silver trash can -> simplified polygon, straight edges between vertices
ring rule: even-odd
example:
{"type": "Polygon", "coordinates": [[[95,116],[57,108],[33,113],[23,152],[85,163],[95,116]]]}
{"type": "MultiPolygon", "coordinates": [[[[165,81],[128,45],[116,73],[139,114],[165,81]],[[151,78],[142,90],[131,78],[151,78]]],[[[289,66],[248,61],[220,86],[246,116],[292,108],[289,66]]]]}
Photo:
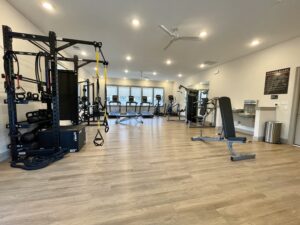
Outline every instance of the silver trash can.
{"type": "Polygon", "coordinates": [[[273,121],[269,121],[265,123],[265,142],[275,144],[279,144],[282,142],[280,141],[281,131],[282,123],[273,121]]]}

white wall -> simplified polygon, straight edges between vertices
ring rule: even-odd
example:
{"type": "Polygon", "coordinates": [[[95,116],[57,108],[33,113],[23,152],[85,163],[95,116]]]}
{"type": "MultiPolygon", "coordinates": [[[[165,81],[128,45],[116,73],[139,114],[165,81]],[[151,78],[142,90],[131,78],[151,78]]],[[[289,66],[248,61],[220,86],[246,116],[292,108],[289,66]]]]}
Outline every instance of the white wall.
{"type": "Polygon", "coordinates": [[[243,101],[247,99],[259,100],[259,106],[264,107],[271,107],[278,103],[276,115],[276,119],[284,123],[282,131],[282,139],[288,139],[288,134],[291,111],[296,67],[300,66],[300,37],[292,40],[235,60],[205,71],[197,75],[192,76],[184,80],[184,85],[191,85],[196,83],[208,81],[209,83],[209,97],[229,96],[232,101],[233,108],[243,108],[243,101]],[[264,91],[265,75],[267,71],[270,71],[290,67],[291,69],[288,94],[280,95],[278,100],[271,100],[269,95],[264,95],[264,91]],[[215,74],[216,69],[219,69],[219,73],[215,74]]]}

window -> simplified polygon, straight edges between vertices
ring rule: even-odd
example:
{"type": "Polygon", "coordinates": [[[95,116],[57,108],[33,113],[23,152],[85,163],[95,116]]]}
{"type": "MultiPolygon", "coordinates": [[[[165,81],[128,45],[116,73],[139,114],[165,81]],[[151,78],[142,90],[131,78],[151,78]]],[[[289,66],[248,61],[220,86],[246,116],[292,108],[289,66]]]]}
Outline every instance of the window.
{"type": "Polygon", "coordinates": [[[147,96],[147,101],[151,103],[153,103],[153,88],[143,88],[143,93],[142,94],[143,96],[147,96]]]}
{"type": "Polygon", "coordinates": [[[164,89],[162,88],[154,88],[154,105],[156,105],[157,104],[156,95],[161,95],[161,99],[160,104],[164,104],[164,89]]]}
{"type": "Polygon", "coordinates": [[[147,101],[151,103],[152,104],[156,104],[157,102],[155,98],[156,95],[161,95],[162,99],[160,103],[163,104],[164,102],[164,88],[154,87],[142,87],[134,86],[130,87],[128,86],[108,85],[107,88],[107,102],[112,101],[112,96],[114,95],[118,95],[121,105],[125,106],[127,101],[129,100],[129,95],[134,96],[134,100],[139,104],[141,103],[142,97],[143,96],[147,96],[147,101]]]}
{"type": "Polygon", "coordinates": [[[134,101],[138,103],[139,105],[141,102],[141,95],[142,89],[139,87],[131,87],[131,93],[130,95],[134,96],[134,101]]]}
{"type": "Polygon", "coordinates": [[[126,105],[126,101],[127,103],[129,99],[128,98],[130,94],[130,88],[128,87],[124,87],[120,86],[119,89],[119,100],[121,103],[121,105],[126,105]]]}
{"type": "Polygon", "coordinates": [[[107,102],[112,101],[112,96],[114,95],[118,95],[118,87],[116,86],[107,86],[107,102]]]}

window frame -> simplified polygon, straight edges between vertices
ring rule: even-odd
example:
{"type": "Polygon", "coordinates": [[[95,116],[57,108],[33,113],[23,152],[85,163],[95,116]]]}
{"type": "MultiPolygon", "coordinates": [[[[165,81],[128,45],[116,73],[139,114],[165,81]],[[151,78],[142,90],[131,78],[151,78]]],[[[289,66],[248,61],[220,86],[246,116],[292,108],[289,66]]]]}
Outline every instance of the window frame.
{"type": "MultiPolygon", "coordinates": [[[[117,96],[119,92],[119,88],[118,85],[111,85],[107,85],[107,90],[108,88],[108,86],[112,87],[116,87],[117,91],[117,96]]],[[[108,99],[108,95],[105,96],[107,100],[107,102],[109,102],[108,99]]],[[[106,94],[108,94],[107,92],[106,94]]]]}
{"type": "MultiPolygon", "coordinates": [[[[141,90],[141,98],[143,95],[143,88],[151,88],[152,90],[152,102],[150,102],[153,106],[155,102],[154,89],[162,89],[163,91],[163,99],[165,99],[165,89],[164,87],[154,86],[147,86],[131,85],[119,85],[111,84],[107,84],[107,87],[111,86],[116,87],[117,87],[117,94],[119,97],[119,88],[122,87],[128,87],[129,89],[129,95],[132,95],[132,93],[131,89],[134,88],[140,88],[141,90]]],[[[124,106],[126,105],[121,105],[124,106]]],[[[107,99],[107,96],[106,97],[107,99]]]]}

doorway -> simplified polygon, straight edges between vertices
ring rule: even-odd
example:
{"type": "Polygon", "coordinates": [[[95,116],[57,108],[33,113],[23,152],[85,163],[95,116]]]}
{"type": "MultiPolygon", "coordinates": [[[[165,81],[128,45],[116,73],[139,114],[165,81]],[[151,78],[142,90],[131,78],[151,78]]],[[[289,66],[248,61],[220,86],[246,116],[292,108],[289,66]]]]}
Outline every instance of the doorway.
{"type": "Polygon", "coordinates": [[[292,104],[292,110],[290,124],[289,134],[288,143],[294,145],[299,146],[300,148],[300,67],[297,67],[296,72],[295,82],[293,99],[292,104]]]}
{"type": "Polygon", "coordinates": [[[294,141],[294,145],[300,146],[300,107],[298,107],[297,118],[296,117],[297,122],[296,123],[295,136],[294,141]]]}

